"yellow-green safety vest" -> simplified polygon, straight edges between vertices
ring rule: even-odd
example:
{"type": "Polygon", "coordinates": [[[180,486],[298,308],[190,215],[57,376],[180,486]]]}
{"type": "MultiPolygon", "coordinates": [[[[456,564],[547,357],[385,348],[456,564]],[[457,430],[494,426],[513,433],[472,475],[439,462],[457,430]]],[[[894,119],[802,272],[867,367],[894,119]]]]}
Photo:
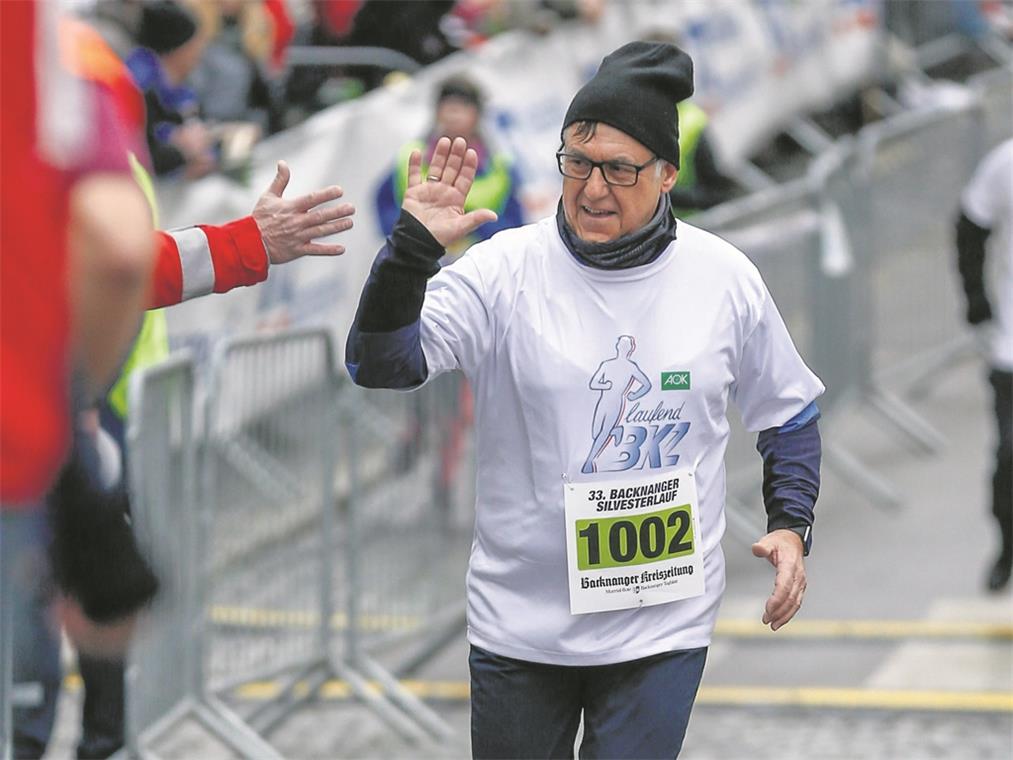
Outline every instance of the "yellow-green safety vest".
{"type": "Polygon", "coordinates": [[[697,180],[695,162],[695,156],[701,136],[708,123],[708,116],[702,108],[687,100],[678,103],[677,108],[678,113],[679,135],[680,167],[676,187],[688,188],[694,186],[697,180]]]}
{"type": "MultiPolygon", "coordinates": [[[[107,396],[107,402],[120,418],[125,419],[128,411],[128,390],[130,376],[134,371],[160,362],[169,355],[169,345],[166,319],[163,308],[146,312],[139,332],[135,340],[131,351],[116,382],[107,396]]],[[[135,180],[149,202],[155,229],[158,229],[158,209],[152,179],[144,167],[133,153],[129,153],[129,161],[135,180]]]]}

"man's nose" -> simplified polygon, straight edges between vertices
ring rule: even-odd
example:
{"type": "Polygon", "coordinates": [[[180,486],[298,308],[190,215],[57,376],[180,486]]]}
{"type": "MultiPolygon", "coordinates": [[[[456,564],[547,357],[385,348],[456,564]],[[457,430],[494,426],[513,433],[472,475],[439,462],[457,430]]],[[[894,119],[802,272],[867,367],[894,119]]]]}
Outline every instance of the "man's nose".
{"type": "Polygon", "coordinates": [[[590,198],[602,198],[610,192],[610,187],[605,181],[602,167],[597,166],[592,168],[592,171],[585,183],[584,193],[590,198]]]}

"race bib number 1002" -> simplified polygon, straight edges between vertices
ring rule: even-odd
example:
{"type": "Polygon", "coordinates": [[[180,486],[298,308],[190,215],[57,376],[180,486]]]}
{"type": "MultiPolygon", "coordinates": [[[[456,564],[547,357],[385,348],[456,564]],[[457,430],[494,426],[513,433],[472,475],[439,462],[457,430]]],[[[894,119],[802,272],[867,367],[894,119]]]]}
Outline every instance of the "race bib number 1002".
{"type": "Polygon", "coordinates": [[[701,595],[704,591],[704,578],[697,509],[697,498],[693,473],[687,469],[649,478],[602,482],[564,483],[570,604],[571,613],[576,614],[650,606],[701,595]]]}

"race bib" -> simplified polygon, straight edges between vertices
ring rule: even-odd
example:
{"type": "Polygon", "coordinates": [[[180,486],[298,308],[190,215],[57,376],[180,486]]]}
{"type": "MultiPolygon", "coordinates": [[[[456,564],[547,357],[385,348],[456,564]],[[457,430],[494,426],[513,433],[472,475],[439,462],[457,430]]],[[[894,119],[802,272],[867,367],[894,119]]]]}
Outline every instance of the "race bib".
{"type": "Polygon", "coordinates": [[[705,588],[694,476],[687,468],[655,477],[603,482],[564,483],[564,494],[570,606],[571,614],[577,614],[651,606],[702,595],[705,588]]]}

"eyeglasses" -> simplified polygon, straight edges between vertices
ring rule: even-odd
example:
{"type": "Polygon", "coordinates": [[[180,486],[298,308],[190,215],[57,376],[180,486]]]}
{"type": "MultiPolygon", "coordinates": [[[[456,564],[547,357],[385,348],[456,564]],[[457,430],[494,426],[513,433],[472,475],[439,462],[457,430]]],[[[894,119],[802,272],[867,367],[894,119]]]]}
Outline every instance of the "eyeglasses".
{"type": "Polygon", "coordinates": [[[659,160],[658,155],[643,164],[639,165],[616,161],[610,161],[596,162],[584,157],[557,151],[556,156],[559,170],[562,175],[571,178],[582,180],[588,179],[595,168],[599,168],[606,183],[611,185],[628,187],[636,184],[638,180],[640,171],[659,160]]]}

